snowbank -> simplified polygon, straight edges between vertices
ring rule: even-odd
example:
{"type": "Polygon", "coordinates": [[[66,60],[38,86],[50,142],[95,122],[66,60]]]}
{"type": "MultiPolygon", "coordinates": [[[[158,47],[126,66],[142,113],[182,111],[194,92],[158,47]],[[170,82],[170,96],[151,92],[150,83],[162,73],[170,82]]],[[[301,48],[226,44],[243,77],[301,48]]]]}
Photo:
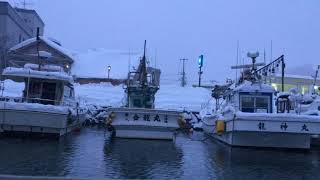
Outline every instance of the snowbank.
{"type": "Polygon", "coordinates": [[[195,111],[200,111],[201,109],[201,105],[207,102],[211,99],[211,91],[207,89],[201,88],[196,88],[188,86],[184,87],[181,87],[177,85],[173,85],[165,84],[167,85],[162,85],[161,84],[160,89],[156,95],[156,97],[155,104],[156,108],[167,109],[184,109],[195,111]]]}
{"type": "Polygon", "coordinates": [[[124,90],[122,86],[112,86],[111,84],[107,83],[101,83],[99,84],[83,84],[85,85],[76,84],[74,85],[76,97],[80,99],[81,103],[90,104],[101,106],[111,106],[118,107],[122,106],[124,98],[124,90]]]}
{"type": "Polygon", "coordinates": [[[100,78],[107,77],[108,71],[108,66],[111,66],[110,74],[110,78],[119,79],[124,79],[128,77],[129,66],[132,71],[133,65],[136,69],[139,64],[141,54],[124,51],[114,50],[98,49],[93,50],[89,50],[86,52],[80,52],[75,56],[75,60],[74,64],[72,68],[72,72],[75,76],[80,77],[89,77],[100,78]]]}
{"type": "MultiPolygon", "coordinates": [[[[196,111],[200,111],[201,105],[211,99],[210,90],[202,88],[185,87],[183,88],[176,85],[162,85],[156,96],[155,107],[161,109],[186,109],[196,111]]],[[[92,104],[102,106],[108,106],[119,107],[124,104],[125,100],[125,95],[124,90],[122,86],[113,86],[108,83],[102,83],[100,84],[88,84],[84,85],[76,84],[75,86],[76,96],[82,101],[86,104],[92,104]]]]}

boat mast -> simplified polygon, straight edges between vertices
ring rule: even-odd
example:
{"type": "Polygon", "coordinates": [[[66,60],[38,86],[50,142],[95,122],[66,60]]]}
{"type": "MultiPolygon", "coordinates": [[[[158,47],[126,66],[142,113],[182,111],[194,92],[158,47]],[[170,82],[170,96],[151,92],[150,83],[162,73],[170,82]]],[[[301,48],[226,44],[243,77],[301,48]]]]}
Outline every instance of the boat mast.
{"type": "Polygon", "coordinates": [[[40,29],[41,28],[37,27],[37,35],[36,39],[37,45],[37,53],[38,67],[39,72],[41,69],[40,53],[39,51],[40,41],[40,29]]]}
{"type": "Polygon", "coordinates": [[[146,62],[146,41],[145,39],[144,46],[144,53],[142,59],[140,63],[141,63],[140,76],[140,84],[143,88],[146,85],[147,81],[147,77],[146,62]]]}
{"type": "Polygon", "coordinates": [[[316,84],[316,82],[318,74],[320,67],[320,65],[318,65],[317,68],[314,78],[313,83],[313,89],[312,94],[316,94],[316,88],[315,90],[316,84]]]}

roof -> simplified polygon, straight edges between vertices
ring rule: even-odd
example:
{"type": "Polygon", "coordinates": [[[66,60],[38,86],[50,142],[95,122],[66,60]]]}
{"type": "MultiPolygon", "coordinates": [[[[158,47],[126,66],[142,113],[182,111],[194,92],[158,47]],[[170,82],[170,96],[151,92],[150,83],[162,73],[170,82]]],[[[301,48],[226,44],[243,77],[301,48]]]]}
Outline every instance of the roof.
{"type": "MultiPolygon", "coordinates": [[[[303,75],[289,74],[285,74],[285,78],[290,78],[303,79],[307,79],[312,80],[315,78],[311,76],[312,75],[308,76],[303,75]]],[[[274,76],[278,77],[281,77],[281,74],[277,74],[274,76]]]]}
{"type": "Polygon", "coordinates": [[[43,25],[46,24],[44,22],[39,15],[35,10],[29,9],[17,8],[16,6],[15,10],[18,12],[22,12],[25,13],[34,14],[43,25]]]}
{"type": "MultiPolygon", "coordinates": [[[[54,42],[48,38],[41,36],[40,35],[40,40],[52,48],[58,51],[69,58],[74,61],[74,58],[71,52],[63,47],[54,42]]],[[[37,40],[37,38],[35,37],[26,40],[16,45],[9,49],[9,51],[17,51],[17,50],[30,45],[36,42],[37,40]]]]}
{"type": "Polygon", "coordinates": [[[62,81],[66,81],[70,83],[73,83],[73,77],[63,72],[55,72],[43,71],[33,70],[29,68],[17,68],[9,67],[4,69],[2,75],[6,76],[17,77],[29,77],[33,78],[46,79],[62,81]]]}
{"type": "Polygon", "coordinates": [[[245,82],[235,88],[234,91],[243,92],[262,92],[271,93],[275,92],[275,90],[272,86],[262,83],[258,82],[254,82],[246,81],[245,82]]]}

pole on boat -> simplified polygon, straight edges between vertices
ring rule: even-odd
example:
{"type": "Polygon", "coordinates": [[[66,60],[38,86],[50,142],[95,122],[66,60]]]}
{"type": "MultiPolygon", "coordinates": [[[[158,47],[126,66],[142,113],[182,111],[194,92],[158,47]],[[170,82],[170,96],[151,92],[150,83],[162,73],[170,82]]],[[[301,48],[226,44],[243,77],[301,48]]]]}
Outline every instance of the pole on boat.
{"type": "Polygon", "coordinates": [[[36,39],[37,43],[37,54],[38,66],[39,64],[38,68],[39,72],[41,70],[41,66],[40,55],[39,51],[40,39],[40,29],[41,28],[37,27],[37,35],[36,39]]]}
{"type": "Polygon", "coordinates": [[[146,41],[145,39],[144,46],[144,52],[141,63],[140,76],[140,82],[142,86],[145,86],[146,82],[147,75],[146,68],[146,41]]]}
{"type": "Polygon", "coordinates": [[[282,69],[282,78],[281,76],[282,80],[281,79],[282,83],[281,81],[282,85],[282,92],[284,92],[284,78],[285,74],[284,76],[285,70],[284,56],[283,54],[282,57],[280,58],[282,58],[281,62],[283,63],[281,63],[282,69]]]}

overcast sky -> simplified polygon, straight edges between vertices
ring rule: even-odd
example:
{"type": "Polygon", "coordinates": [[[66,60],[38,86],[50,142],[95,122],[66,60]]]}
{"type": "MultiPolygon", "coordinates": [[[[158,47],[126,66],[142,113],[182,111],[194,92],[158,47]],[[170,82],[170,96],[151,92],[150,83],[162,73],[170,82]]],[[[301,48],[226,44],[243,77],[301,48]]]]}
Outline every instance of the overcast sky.
{"type": "Polygon", "coordinates": [[[239,40],[243,58],[247,51],[260,51],[260,60],[263,61],[263,49],[266,48],[266,58],[270,61],[270,41],[273,40],[273,58],[284,54],[289,67],[305,64],[320,64],[320,58],[318,54],[320,50],[320,0],[314,0],[177,0],[92,0],[88,1],[78,0],[31,0],[35,3],[31,7],[35,8],[46,23],[45,35],[56,38],[62,42],[65,47],[75,50],[85,50],[91,48],[99,48],[131,50],[141,50],[145,38],[148,42],[149,55],[154,56],[157,49],[157,64],[162,70],[164,75],[176,78],[178,69],[182,66],[179,62],[179,58],[188,58],[187,71],[189,79],[197,79],[197,58],[202,53],[206,59],[204,68],[206,79],[215,79],[223,81],[228,77],[234,77],[235,72],[231,71],[230,66],[236,64],[236,54],[237,40],[239,40]]]}

